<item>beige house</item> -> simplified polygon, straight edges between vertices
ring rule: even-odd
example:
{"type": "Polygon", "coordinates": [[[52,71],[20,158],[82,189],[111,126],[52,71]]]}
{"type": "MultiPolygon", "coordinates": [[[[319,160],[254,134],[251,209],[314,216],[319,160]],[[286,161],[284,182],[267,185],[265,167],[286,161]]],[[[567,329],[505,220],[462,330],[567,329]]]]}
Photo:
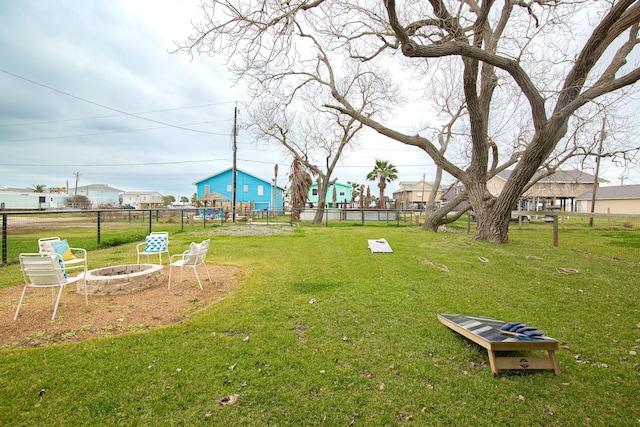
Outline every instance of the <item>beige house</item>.
{"type": "MultiPolygon", "coordinates": [[[[599,213],[626,214],[640,214],[640,185],[628,185],[622,186],[599,187],[596,192],[596,200],[594,212],[599,213]]],[[[591,213],[592,197],[592,191],[588,191],[576,198],[577,206],[577,212],[587,213],[591,213]]]]}
{"type": "MultiPolygon", "coordinates": [[[[399,189],[393,193],[393,199],[397,202],[398,207],[406,209],[418,208],[423,208],[428,201],[433,189],[433,185],[424,181],[417,182],[399,182],[399,189]]],[[[438,192],[436,198],[436,202],[441,201],[442,192],[438,192]]]]}
{"type": "Polygon", "coordinates": [[[122,194],[122,205],[124,206],[129,205],[139,209],[146,209],[158,207],[164,207],[164,202],[163,195],[157,192],[126,192],[122,194]]]}
{"type": "MultiPolygon", "coordinates": [[[[594,176],[577,170],[569,170],[567,171],[558,171],[551,175],[540,179],[523,194],[520,200],[520,206],[523,210],[532,211],[539,210],[560,209],[564,211],[576,211],[576,202],[577,197],[592,190],[594,186],[594,176]]],[[[493,177],[487,182],[487,186],[490,193],[495,196],[499,195],[503,189],[507,180],[513,171],[511,170],[505,170],[493,177]]],[[[608,182],[607,180],[599,179],[599,183],[608,182]]]]}

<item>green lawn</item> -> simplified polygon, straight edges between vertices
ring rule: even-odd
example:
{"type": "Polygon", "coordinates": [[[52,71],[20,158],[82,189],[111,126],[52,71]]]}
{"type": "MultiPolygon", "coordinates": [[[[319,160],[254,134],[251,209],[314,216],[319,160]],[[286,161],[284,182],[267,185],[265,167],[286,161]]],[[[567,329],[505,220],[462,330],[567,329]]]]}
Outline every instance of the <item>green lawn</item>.
{"type": "MultiPolygon", "coordinates": [[[[409,227],[382,226],[320,227],[295,228],[292,233],[276,236],[213,236],[208,264],[233,264],[244,270],[241,283],[223,300],[195,314],[190,321],[153,331],[34,349],[0,351],[0,425],[318,425],[337,426],[422,425],[491,426],[502,425],[593,426],[639,425],[640,356],[635,355],[640,346],[640,252],[637,232],[620,236],[607,232],[571,231],[571,242],[589,241],[589,251],[567,246],[552,247],[552,236],[525,229],[511,231],[512,244],[500,246],[472,240],[468,234],[428,233],[409,227]],[[510,371],[493,378],[485,351],[437,322],[436,313],[480,314],[532,324],[564,344],[558,353],[562,375],[556,376],[550,371],[510,371]],[[366,240],[385,237],[395,253],[371,254],[366,240]],[[237,404],[222,406],[217,400],[239,392],[237,404]],[[426,262],[447,266],[448,272],[426,262]]],[[[93,267],[103,261],[130,261],[135,243],[90,252],[93,267]]],[[[220,228],[173,234],[171,244],[175,253],[220,228]]],[[[0,267],[0,287],[20,284],[19,266],[0,267]]]]}

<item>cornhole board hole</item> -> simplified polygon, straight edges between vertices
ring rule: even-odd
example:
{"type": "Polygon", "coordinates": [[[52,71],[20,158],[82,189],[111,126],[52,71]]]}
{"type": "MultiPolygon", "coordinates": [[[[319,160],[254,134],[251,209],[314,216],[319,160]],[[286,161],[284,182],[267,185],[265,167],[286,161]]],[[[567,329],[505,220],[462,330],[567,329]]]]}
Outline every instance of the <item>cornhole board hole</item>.
{"type": "Polygon", "coordinates": [[[559,365],[555,353],[558,347],[558,341],[549,337],[535,338],[524,336],[514,336],[504,335],[500,329],[506,322],[487,317],[453,314],[438,314],[438,318],[441,323],[458,333],[486,349],[488,352],[491,369],[494,375],[498,375],[498,370],[515,369],[533,370],[538,369],[552,369],[556,375],[560,374],[559,365]],[[534,351],[537,350],[547,351],[549,357],[498,357],[494,352],[525,351],[534,351]]]}
{"type": "Polygon", "coordinates": [[[368,246],[370,249],[372,253],[392,253],[393,251],[386,240],[383,237],[382,239],[372,240],[368,240],[368,246]]]}

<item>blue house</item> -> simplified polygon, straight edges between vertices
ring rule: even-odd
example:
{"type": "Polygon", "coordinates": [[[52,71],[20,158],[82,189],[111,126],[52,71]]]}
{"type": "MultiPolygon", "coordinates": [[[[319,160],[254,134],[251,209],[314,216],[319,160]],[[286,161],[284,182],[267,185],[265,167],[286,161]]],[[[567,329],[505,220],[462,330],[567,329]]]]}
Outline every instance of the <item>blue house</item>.
{"type": "MultiPolygon", "coordinates": [[[[334,208],[338,207],[340,203],[346,202],[350,202],[351,198],[351,186],[349,185],[336,182],[336,183],[329,186],[326,196],[326,206],[330,208],[334,208]],[[334,190],[335,192],[335,206],[334,203],[334,190]]],[[[318,203],[318,183],[311,185],[306,201],[316,207],[318,203]]]]}
{"type": "MultiPolygon", "coordinates": [[[[275,202],[274,199],[274,184],[238,169],[236,169],[236,200],[237,204],[252,204],[255,210],[282,210],[284,189],[280,187],[275,186],[275,202]]],[[[233,180],[232,167],[223,171],[200,180],[194,183],[197,187],[196,195],[198,199],[206,194],[216,192],[227,197],[231,202],[233,195],[233,180]]]]}

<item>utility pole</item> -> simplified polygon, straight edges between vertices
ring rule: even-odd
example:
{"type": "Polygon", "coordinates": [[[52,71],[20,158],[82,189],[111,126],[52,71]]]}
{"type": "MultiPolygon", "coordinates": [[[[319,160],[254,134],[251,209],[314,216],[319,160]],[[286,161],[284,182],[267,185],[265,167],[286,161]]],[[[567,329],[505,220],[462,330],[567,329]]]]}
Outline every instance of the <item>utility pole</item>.
{"type": "Polygon", "coordinates": [[[421,208],[426,210],[424,204],[424,192],[425,184],[426,174],[423,174],[422,180],[422,184],[421,201],[421,208]]]}
{"type": "Polygon", "coordinates": [[[75,177],[75,194],[77,197],[78,185],[79,177],[81,174],[80,172],[76,172],[74,173],[75,177]]]}
{"type": "Polygon", "coordinates": [[[236,224],[236,215],[237,193],[237,133],[237,117],[238,111],[237,106],[234,109],[233,139],[232,152],[233,150],[232,173],[232,222],[236,224]]]}
{"type": "MultiPolygon", "coordinates": [[[[607,135],[605,129],[606,117],[604,117],[602,122],[602,126],[600,134],[600,137],[596,162],[594,181],[594,185],[592,193],[591,205],[590,212],[593,214],[595,210],[596,196],[598,185],[598,178],[600,166],[601,154],[602,156],[603,143],[607,135]]],[[[593,227],[593,216],[590,216],[589,223],[589,227],[593,227]]]]}
{"type": "Polygon", "coordinates": [[[273,183],[274,181],[273,192],[273,210],[276,211],[276,212],[273,217],[277,216],[277,210],[278,210],[277,201],[277,186],[278,168],[278,164],[274,164],[274,178],[273,183]]]}

